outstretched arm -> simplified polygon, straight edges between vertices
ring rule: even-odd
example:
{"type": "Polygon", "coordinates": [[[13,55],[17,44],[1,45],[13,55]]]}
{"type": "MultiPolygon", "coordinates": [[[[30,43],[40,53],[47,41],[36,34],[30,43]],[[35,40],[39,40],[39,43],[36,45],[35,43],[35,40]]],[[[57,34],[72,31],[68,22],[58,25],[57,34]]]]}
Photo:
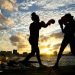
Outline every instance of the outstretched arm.
{"type": "Polygon", "coordinates": [[[47,27],[47,26],[55,23],[55,21],[56,20],[53,19],[49,20],[45,25],[45,22],[43,21],[41,21],[41,27],[47,27]]]}

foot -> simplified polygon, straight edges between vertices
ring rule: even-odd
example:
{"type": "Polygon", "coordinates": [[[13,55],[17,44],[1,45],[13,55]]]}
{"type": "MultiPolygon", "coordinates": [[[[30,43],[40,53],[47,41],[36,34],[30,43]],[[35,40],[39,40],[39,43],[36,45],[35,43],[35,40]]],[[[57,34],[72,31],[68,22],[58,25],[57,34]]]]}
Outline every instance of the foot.
{"type": "Polygon", "coordinates": [[[47,68],[47,66],[42,64],[41,63],[40,68],[47,68]]]}
{"type": "Polygon", "coordinates": [[[52,67],[54,69],[58,69],[59,68],[57,64],[56,64],[52,67]]]}
{"type": "Polygon", "coordinates": [[[36,67],[31,64],[32,63],[21,61],[20,64],[28,68],[31,68],[29,67],[33,68],[36,67]]]}

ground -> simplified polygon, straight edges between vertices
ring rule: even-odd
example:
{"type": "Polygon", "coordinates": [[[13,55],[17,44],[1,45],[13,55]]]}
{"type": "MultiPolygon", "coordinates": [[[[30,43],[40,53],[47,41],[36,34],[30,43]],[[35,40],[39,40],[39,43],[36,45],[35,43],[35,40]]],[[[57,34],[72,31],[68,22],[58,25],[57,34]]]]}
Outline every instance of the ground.
{"type": "Polygon", "coordinates": [[[6,74],[4,75],[23,75],[21,74],[26,75],[75,75],[75,66],[61,66],[57,69],[53,69],[52,67],[47,67],[39,68],[33,67],[35,68],[29,68],[25,69],[27,68],[23,69],[15,69],[17,68],[4,70],[3,71],[0,75],[3,73],[5,73],[2,75],[6,74]]]}

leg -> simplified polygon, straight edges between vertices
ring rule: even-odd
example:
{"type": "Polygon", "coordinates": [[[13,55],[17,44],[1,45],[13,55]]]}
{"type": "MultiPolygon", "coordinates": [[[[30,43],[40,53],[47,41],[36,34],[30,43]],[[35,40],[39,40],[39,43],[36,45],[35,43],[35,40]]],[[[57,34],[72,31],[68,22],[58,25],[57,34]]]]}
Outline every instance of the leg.
{"type": "Polygon", "coordinates": [[[31,53],[29,53],[29,55],[25,58],[23,62],[24,64],[28,64],[28,60],[33,56],[35,55],[35,51],[33,50],[33,46],[32,49],[31,53]]]}
{"type": "Polygon", "coordinates": [[[55,66],[58,66],[59,61],[64,50],[68,43],[68,41],[66,37],[64,37],[64,38],[61,45],[58,55],[57,60],[55,64],[55,66]]]}
{"type": "Polygon", "coordinates": [[[70,41],[70,46],[71,52],[75,57],[75,37],[73,36],[70,41]]]}
{"type": "Polygon", "coordinates": [[[36,52],[36,56],[38,61],[41,67],[42,63],[40,58],[40,54],[38,46],[36,49],[37,49],[36,52]]]}

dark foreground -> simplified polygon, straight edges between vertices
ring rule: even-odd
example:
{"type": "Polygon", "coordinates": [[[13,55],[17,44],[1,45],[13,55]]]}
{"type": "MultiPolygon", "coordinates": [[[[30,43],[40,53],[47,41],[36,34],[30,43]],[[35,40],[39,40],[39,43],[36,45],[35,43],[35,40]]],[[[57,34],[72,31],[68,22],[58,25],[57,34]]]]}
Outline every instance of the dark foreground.
{"type": "Polygon", "coordinates": [[[23,69],[19,68],[21,69],[16,68],[10,69],[12,68],[4,70],[0,70],[0,75],[75,75],[75,66],[61,66],[57,69],[53,69],[52,67],[48,67],[36,68],[37,67],[31,68],[27,68],[23,69]]]}

